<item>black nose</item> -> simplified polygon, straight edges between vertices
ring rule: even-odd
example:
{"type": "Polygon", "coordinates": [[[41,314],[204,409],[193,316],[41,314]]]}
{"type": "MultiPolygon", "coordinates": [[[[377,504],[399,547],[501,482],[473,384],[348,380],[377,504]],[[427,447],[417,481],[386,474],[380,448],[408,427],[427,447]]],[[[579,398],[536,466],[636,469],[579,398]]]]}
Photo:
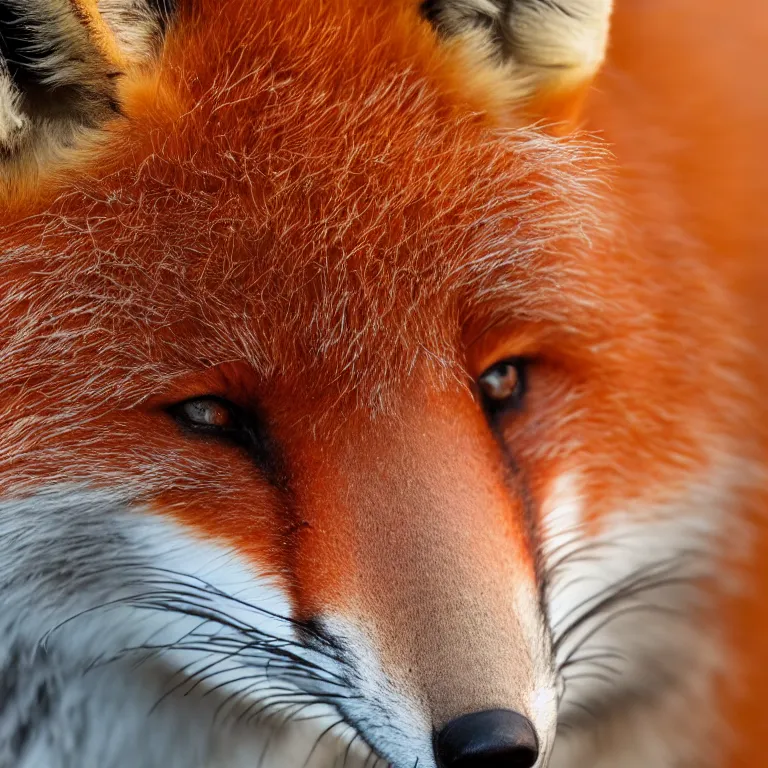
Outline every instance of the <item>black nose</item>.
{"type": "Polygon", "coordinates": [[[511,710],[497,709],[475,712],[460,717],[446,724],[435,737],[435,749],[437,761],[440,768],[532,768],[538,759],[538,740],[532,723],[524,716],[511,710]]]}

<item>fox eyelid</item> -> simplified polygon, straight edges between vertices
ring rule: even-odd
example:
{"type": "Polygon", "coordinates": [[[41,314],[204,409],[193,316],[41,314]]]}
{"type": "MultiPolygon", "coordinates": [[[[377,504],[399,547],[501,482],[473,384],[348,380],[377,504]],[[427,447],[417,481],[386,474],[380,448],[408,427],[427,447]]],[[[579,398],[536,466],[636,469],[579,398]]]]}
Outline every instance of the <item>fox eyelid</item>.
{"type": "Polygon", "coordinates": [[[264,474],[266,479],[276,487],[284,491],[287,483],[284,461],[278,446],[271,436],[267,422],[258,411],[245,408],[219,395],[204,395],[186,399],[165,409],[184,434],[196,438],[214,440],[228,444],[244,451],[250,459],[264,474]],[[206,407],[211,408],[210,415],[217,415],[222,418],[221,423],[204,423],[206,416],[206,407]],[[195,416],[201,416],[202,420],[197,420],[195,416]]]}

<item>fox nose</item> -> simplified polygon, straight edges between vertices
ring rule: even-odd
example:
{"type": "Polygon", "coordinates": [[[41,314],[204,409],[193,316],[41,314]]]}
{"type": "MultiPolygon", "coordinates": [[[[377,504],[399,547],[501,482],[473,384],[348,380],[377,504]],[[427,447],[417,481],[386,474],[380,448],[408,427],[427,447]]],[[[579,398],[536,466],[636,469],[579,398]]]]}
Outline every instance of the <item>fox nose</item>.
{"type": "Polygon", "coordinates": [[[440,730],[435,739],[435,750],[438,766],[442,768],[532,768],[538,759],[538,739],[532,723],[524,716],[511,710],[494,709],[467,714],[451,721],[440,730]]]}

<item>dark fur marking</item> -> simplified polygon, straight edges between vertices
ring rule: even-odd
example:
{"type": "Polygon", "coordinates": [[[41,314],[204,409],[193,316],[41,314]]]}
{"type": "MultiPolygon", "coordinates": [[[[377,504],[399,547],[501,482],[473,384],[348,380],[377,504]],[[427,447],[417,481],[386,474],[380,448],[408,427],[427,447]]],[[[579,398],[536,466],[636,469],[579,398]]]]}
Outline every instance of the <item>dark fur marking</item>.
{"type": "Polygon", "coordinates": [[[19,672],[21,656],[17,647],[12,648],[4,668],[0,672],[0,718],[2,717],[10,702],[15,696],[18,690],[19,672]]]}
{"type": "Polygon", "coordinates": [[[0,54],[7,64],[10,75],[19,90],[23,93],[34,87],[41,87],[40,73],[34,68],[35,60],[52,55],[53,51],[51,45],[40,48],[41,42],[36,35],[34,22],[30,20],[29,15],[19,12],[15,4],[0,1],[0,54]]]}
{"type": "Polygon", "coordinates": [[[160,29],[161,34],[165,32],[176,9],[176,0],[147,0],[147,4],[156,16],[159,21],[160,29]]]}
{"type": "Polygon", "coordinates": [[[39,651],[32,659],[28,653],[23,653],[18,646],[13,646],[0,673],[0,718],[8,714],[11,707],[24,707],[21,711],[17,711],[15,715],[18,721],[10,734],[6,734],[6,738],[4,754],[10,754],[14,760],[20,759],[31,740],[52,714],[55,691],[52,681],[47,678],[30,683],[25,677],[29,677],[35,662],[45,664],[45,652],[39,651]],[[31,700],[22,694],[29,684],[36,685],[34,696],[31,700]]]}
{"type": "Polygon", "coordinates": [[[580,20],[579,16],[572,11],[565,5],[563,3],[556,0],[537,0],[540,2],[555,11],[559,12],[575,21],[579,21],[580,20]]]}
{"type": "Polygon", "coordinates": [[[516,49],[514,25],[509,23],[510,18],[516,8],[522,5],[529,7],[540,6],[547,13],[560,14],[578,23],[583,23],[583,19],[562,0],[491,0],[498,14],[492,15],[472,7],[472,3],[465,0],[424,0],[420,7],[422,16],[432,25],[441,37],[447,38],[473,30],[482,30],[488,35],[493,51],[493,58],[501,62],[513,57],[516,49]]]}
{"type": "MultiPolygon", "coordinates": [[[[488,35],[495,51],[494,57],[501,61],[505,60],[510,54],[510,44],[502,22],[499,18],[495,18],[477,9],[463,8],[462,13],[463,29],[457,29],[456,23],[447,23],[445,17],[446,9],[450,4],[450,0],[424,0],[420,6],[421,14],[434,28],[441,37],[448,38],[467,30],[482,30],[488,35]]],[[[501,12],[506,2],[495,3],[501,12]]],[[[501,13],[501,20],[507,14],[501,13]]]]}
{"type": "Polygon", "coordinates": [[[442,8],[442,4],[441,0],[424,0],[420,6],[420,10],[423,17],[432,24],[440,31],[440,15],[442,8]]]}
{"type": "MultiPolygon", "coordinates": [[[[31,10],[22,3],[0,0],[0,56],[4,59],[12,80],[21,95],[21,110],[28,115],[93,128],[107,117],[118,111],[111,93],[113,80],[106,76],[103,92],[95,91],[92,85],[87,83],[67,82],[52,84],[45,81],[52,74],[48,65],[41,69],[38,65],[52,59],[57,52],[56,46],[45,38],[38,26],[40,19],[34,15],[34,4],[31,10]]],[[[68,64],[85,62],[81,53],[63,47],[62,52],[68,64]]],[[[69,146],[74,139],[63,132],[60,139],[62,146],[69,146]]]]}
{"type": "Polygon", "coordinates": [[[344,644],[327,630],[325,624],[317,617],[313,616],[301,622],[297,623],[297,630],[303,644],[310,648],[318,649],[325,653],[330,655],[342,664],[347,657],[347,652],[344,644]]]}

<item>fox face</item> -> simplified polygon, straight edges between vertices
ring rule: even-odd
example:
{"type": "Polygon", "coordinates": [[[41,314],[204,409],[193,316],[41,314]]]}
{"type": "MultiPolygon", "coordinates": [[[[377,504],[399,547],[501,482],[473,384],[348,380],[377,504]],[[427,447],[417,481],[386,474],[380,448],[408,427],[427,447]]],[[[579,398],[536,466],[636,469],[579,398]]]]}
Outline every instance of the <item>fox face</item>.
{"type": "Polygon", "coordinates": [[[695,732],[684,715],[691,702],[710,695],[719,637],[705,622],[718,543],[737,518],[751,460],[739,312],[715,267],[681,231],[673,210],[645,197],[643,182],[624,176],[604,139],[549,128],[534,117],[567,119],[603,59],[609,3],[520,4],[527,23],[491,3],[296,3],[197,0],[177,7],[74,3],[1,4],[34,41],[55,29],[58,63],[8,58],[4,228],[0,237],[1,531],[0,680],[12,703],[0,717],[0,764],[23,766],[282,766],[384,761],[396,768],[676,764],[696,753],[695,732]],[[496,50],[488,31],[509,25],[517,33],[496,50]],[[556,78],[541,39],[558,41],[556,78]],[[39,106],[58,88],[60,115],[39,106]]]}

